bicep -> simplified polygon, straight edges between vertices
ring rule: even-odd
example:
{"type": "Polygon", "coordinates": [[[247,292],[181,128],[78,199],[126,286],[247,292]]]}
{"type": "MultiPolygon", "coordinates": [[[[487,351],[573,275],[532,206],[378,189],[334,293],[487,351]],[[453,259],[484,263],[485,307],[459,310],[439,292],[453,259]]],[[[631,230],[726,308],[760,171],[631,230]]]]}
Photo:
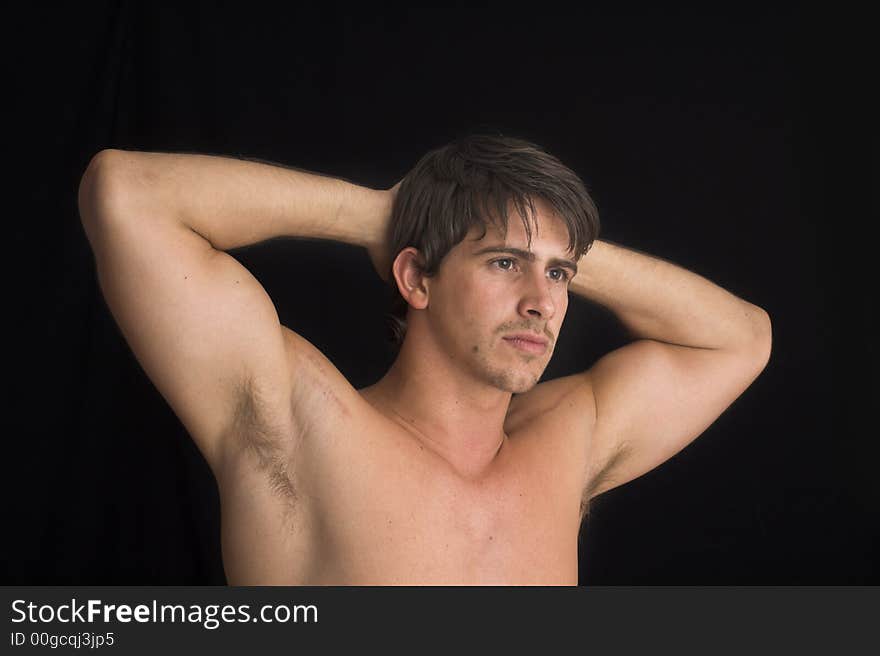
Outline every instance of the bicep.
{"type": "Polygon", "coordinates": [[[141,366],[184,425],[212,467],[220,456],[221,440],[232,424],[244,393],[253,393],[252,381],[261,380],[261,389],[283,401],[289,379],[284,337],[274,305],[260,283],[233,257],[212,247],[204,238],[171,217],[157,217],[133,207],[129,213],[122,211],[84,222],[95,256],[99,284],[111,312],[141,366]]]}
{"type": "Polygon", "coordinates": [[[769,357],[769,343],[762,342],[737,350],[692,348],[643,338],[603,356],[589,371],[596,413],[592,439],[597,465],[590,493],[594,496],[631,480],[653,469],[680,451],[702,433],[746,390],[762,371],[769,357]]]}

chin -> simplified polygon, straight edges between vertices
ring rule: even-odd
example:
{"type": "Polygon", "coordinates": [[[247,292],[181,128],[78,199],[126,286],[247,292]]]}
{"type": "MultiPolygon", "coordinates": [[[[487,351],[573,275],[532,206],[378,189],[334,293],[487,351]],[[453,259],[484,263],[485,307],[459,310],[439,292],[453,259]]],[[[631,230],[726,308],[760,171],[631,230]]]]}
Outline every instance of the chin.
{"type": "Polygon", "coordinates": [[[471,360],[472,371],[489,385],[503,391],[518,394],[527,392],[536,386],[547,364],[534,359],[527,363],[518,359],[498,358],[497,360],[484,357],[479,357],[471,360]]]}
{"type": "Polygon", "coordinates": [[[536,374],[529,372],[503,371],[498,372],[492,372],[489,377],[489,381],[493,386],[506,392],[517,394],[525,393],[534,388],[540,378],[540,374],[536,374]]]}

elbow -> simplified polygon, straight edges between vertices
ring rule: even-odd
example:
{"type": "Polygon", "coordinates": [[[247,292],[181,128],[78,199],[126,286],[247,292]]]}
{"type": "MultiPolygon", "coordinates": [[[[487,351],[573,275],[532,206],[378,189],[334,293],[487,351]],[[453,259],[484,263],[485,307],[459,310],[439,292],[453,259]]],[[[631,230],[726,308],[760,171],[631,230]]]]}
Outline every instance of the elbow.
{"type": "Polygon", "coordinates": [[[762,308],[755,306],[755,325],[753,341],[755,343],[762,369],[766,366],[769,361],[772,350],[772,324],[769,314],[762,308]]]}
{"type": "Polygon", "coordinates": [[[744,314],[744,319],[741,325],[737,330],[738,338],[729,348],[737,352],[744,358],[749,359],[759,371],[764,369],[769,361],[772,345],[772,325],[769,315],[764,309],[752,304],[747,304],[744,314]]]}
{"type": "Polygon", "coordinates": [[[94,222],[98,217],[107,212],[110,188],[108,183],[109,173],[115,167],[116,151],[112,149],[104,149],[95,154],[91,159],[80,180],[77,194],[79,215],[81,222],[87,226],[94,222]]]}
{"type": "Polygon", "coordinates": [[[132,183],[136,176],[132,175],[132,166],[137,164],[137,160],[132,157],[132,152],[115,149],[105,149],[94,154],[80,180],[77,196],[79,215],[89,241],[94,245],[93,237],[100,231],[99,227],[107,221],[130,213],[135,188],[132,183]]]}

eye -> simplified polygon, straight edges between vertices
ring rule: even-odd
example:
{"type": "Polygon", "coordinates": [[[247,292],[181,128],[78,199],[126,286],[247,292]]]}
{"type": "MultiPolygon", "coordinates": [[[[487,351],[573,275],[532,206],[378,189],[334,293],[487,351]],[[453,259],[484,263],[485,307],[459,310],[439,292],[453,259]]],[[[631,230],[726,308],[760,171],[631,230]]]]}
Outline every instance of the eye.
{"type": "Polygon", "coordinates": [[[564,269],[558,268],[556,269],[551,269],[549,273],[551,279],[557,282],[567,282],[570,276],[569,272],[564,269]]]}
{"type": "Polygon", "coordinates": [[[512,258],[502,258],[493,261],[493,264],[506,271],[513,270],[515,269],[515,260],[512,258]]]}

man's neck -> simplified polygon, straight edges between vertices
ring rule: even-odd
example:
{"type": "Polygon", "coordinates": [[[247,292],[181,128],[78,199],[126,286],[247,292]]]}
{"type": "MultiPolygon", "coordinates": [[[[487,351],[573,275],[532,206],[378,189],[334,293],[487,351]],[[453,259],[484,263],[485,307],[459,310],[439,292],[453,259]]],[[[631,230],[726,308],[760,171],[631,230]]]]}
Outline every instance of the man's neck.
{"type": "Polygon", "coordinates": [[[444,459],[463,477],[474,478],[486,472],[506,443],[504,425],[512,395],[475,378],[456,368],[449,358],[431,346],[407,337],[397,358],[385,376],[374,385],[360,392],[378,410],[400,425],[425,446],[444,459]]]}

